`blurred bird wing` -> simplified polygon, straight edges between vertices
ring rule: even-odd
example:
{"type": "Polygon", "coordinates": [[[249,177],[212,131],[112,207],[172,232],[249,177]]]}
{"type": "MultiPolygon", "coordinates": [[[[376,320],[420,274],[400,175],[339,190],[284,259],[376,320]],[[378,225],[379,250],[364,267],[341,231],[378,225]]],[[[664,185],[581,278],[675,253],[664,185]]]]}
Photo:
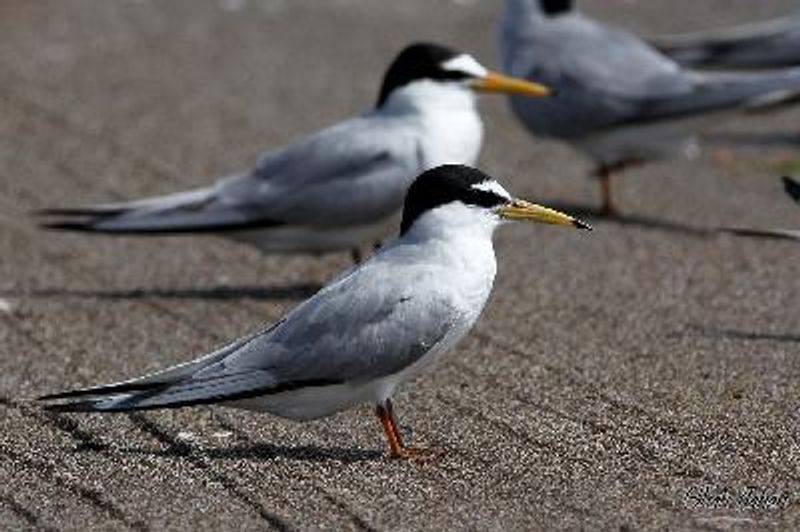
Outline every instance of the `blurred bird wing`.
{"type": "Polygon", "coordinates": [[[252,172],[220,183],[215,194],[218,202],[227,205],[242,205],[265,216],[285,223],[316,225],[365,221],[370,221],[387,216],[401,207],[406,187],[421,168],[417,153],[417,141],[411,129],[399,124],[367,116],[349,120],[329,128],[280,150],[263,155],[252,172]]]}

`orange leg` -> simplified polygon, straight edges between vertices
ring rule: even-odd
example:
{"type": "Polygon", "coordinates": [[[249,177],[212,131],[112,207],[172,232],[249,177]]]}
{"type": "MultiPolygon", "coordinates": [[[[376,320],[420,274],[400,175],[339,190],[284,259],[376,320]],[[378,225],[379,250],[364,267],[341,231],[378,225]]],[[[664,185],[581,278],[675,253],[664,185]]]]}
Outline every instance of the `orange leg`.
{"type": "Polygon", "coordinates": [[[400,434],[395,418],[391,401],[387,399],[385,403],[376,407],[376,413],[382,425],[389,447],[389,457],[395,459],[411,459],[423,461],[429,460],[441,453],[434,450],[421,449],[404,446],[400,434]]]}

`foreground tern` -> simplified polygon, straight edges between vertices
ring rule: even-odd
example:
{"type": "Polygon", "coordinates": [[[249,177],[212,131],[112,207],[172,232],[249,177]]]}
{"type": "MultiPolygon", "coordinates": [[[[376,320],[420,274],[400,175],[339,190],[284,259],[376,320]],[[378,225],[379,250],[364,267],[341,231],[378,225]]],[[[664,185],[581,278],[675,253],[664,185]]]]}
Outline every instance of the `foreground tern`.
{"type": "Polygon", "coordinates": [[[218,403],[227,406],[267,412],[300,422],[329,415],[366,401],[376,404],[392,457],[409,458],[419,453],[403,445],[389,399],[397,386],[422,370],[466,335],[478,318],[490,294],[497,269],[492,240],[493,231],[505,220],[523,220],[588,228],[585,224],[562,213],[511,197],[498,182],[474,168],[448,164],[423,173],[410,187],[404,206],[400,234],[360,265],[353,267],[272,326],[193,361],[130,381],[47,396],[42,399],[86,398],[50,407],[58,410],[114,412],[218,403]]]}
{"type": "Polygon", "coordinates": [[[210,187],[136,201],[41,211],[43,215],[59,217],[43,225],[49,228],[103,233],[145,235],[208,233],[250,243],[265,253],[320,252],[352,249],[357,263],[359,246],[386,236],[402,206],[406,190],[416,176],[424,170],[446,163],[475,164],[482,144],[483,128],[475,103],[475,92],[498,92],[543,98],[550,92],[541,85],[489,72],[470,55],[433,44],[415,44],[404,49],[392,63],[385,75],[376,107],[367,113],[322,130],[285,147],[263,154],[252,170],[222,179],[210,187]]]}
{"type": "Polygon", "coordinates": [[[800,65],[800,11],[778,18],[715,30],[706,30],[688,34],[660,38],[654,40],[655,45],[663,52],[683,65],[690,66],[738,68],[770,68],[800,65]]]}
{"type": "Polygon", "coordinates": [[[788,97],[800,89],[800,69],[789,69],[772,73],[703,73],[686,70],[648,44],[631,34],[604,25],[580,13],[570,0],[506,0],[500,35],[504,67],[512,75],[537,79],[558,91],[559,98],[525,101],[512,97],[511,104],[516,115],[533,134],[568,142],[591,158],[596,164],[594,175],[600,178],[604,213],[614,212],[611,194],[611,175],[631,165],[657,159],[691,154],[696,148],[691,133],[676,127],[677,120],[775,98],[779,94],[788,97]]]}
{"type": "MultiPolygon", "coordinates": [[[[800,230],[775,228],[775,229],[734,228],[724,228],[722,231],[742,236],[760,238],[777,239],[800,240],[800,230]]],[[[782,177],[785,193],[796,203],[800,203],[800,182],[790,177],[782,177]]]]}

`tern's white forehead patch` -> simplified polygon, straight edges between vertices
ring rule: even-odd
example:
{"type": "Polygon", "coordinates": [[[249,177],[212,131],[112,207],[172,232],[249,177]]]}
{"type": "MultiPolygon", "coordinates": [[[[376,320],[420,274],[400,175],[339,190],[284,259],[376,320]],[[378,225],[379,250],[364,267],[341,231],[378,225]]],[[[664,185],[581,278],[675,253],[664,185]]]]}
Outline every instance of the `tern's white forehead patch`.
{"type": "Polygon", "coordinates": [[[466,54],[462,54],[448,60],[441,64],[441,69],[452,71],[466,73],[477,78],[485,77],[488,73],[487,69],[484,67],[470,55],[466,54]]]}
{"type": "Polygon", "coordinates": [[[474,189],[493,193],[497,195],[511,200],[511,196],[497,181],[493,180],[489,180],[479,183],[475,184],[470,187],[474,189]]]}

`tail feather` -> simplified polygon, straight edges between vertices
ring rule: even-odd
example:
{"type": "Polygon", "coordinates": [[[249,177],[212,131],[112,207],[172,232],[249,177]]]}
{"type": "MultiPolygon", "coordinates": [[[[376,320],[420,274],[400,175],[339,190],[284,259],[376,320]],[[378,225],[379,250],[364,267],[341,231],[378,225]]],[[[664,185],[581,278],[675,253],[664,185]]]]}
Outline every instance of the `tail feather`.
{"type": "Polygon", "coordinates": [[[40,223],[39,227],[49,230],[67,231],[74,232],[81,232],[94,233],[98,232],[93,225],[95,223],[90,220],[85,220],[83,221],[64,221],[40,223]]]}
{"type": "Polygon", "coordinates": [[[124,203],[46,209],[36,212],[38,216],[54,217],[39,224],[46,229],[69,231],[135,235],[152,235],[226,232],[279,226],[284,223],[265,216],[255,208],[215,201],[214,188],[207,188],[155,198],[151,198],[124,203]]]}
{"type": "Polygon", "coordinates": [[[32,213],[36,216],[46,217],[50,216],[71,217],[109,216],[118,215],[129,211],[133,208],[124,204],[110,204],[108,205],[94,205],[59,208],[61,207],[40,209],[32,213]]]}
{"type": "Polygon", "coordinates": [[[124,394],[135,392],[150,392],[164,388],[173,383],[169,382],[130,382],[124,383],[114,384],[68,391],[45,395],[38,398],[36,400],[46,401],[68,399],[84,397],[124,394]]]}
{"type": "Polygon", "coordinates": [[[671,116],[689,115],[748,106],[752,108],[769,105],[777,105],[782,102],[792,101],[800,95],[800,68],[790,68],[768,73],[704,73],[694,72],[696,88],[690,95],[671,97],[661,101],[657,100],[650,102],[647,112],[654,115],[671,116]]]}
{"type": "MultiPolygon", "coordinates": [[[[119,411],[147,408],[143,406],[136,407],[136,402],[149,398],[178,383],[189,380],[199,371],[213,366],[240,348],[276,327],[280,321],[265,329],[226,345],[219,349],[200,358],[161,370],[142,377],[116,383],[49,394],[38,398],[41,401],[68,400],[67,403],[48,405],[44,408],[56,411],[65,412],[119,411]]],[[[149,408],[163,407],[154,405],[149,408]]]]}

